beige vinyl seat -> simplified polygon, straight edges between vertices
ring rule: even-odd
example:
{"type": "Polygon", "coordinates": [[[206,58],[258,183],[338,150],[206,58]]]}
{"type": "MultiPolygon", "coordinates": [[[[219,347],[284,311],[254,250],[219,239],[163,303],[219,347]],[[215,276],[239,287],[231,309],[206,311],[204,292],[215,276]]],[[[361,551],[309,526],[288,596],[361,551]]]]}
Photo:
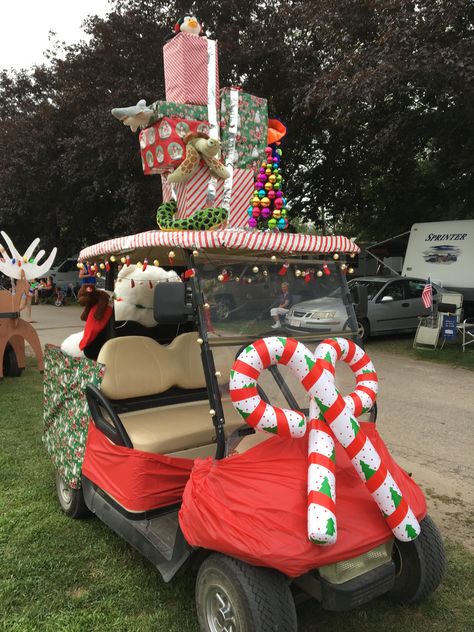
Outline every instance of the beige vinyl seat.
{"type": "MultiPolygon", "coordinates": [[[[101,390],[109,400],[119,400],[161,394],[174,386],[184,389],[206,388],[205,378],[201,360],[200,346],[197,342],[197,332],[178,335],[169,346],[164,346],[149,338],[140,336],[130,336],[111,339],[102,347],[97,361],[106,365],[101,390]]],[[[143,451],[190,458],[213,456],[215,452],[215,431],[209,411],[209,402],[201,400],[139,410],[118,414],[134,447],[143,451]]],[[[226,434],[228,435],[243,423],[229,398],[223,398],[226,434]]],[[[218,367],[221,372],[220,383],[228,382],[229,367],[218,367]]]]}

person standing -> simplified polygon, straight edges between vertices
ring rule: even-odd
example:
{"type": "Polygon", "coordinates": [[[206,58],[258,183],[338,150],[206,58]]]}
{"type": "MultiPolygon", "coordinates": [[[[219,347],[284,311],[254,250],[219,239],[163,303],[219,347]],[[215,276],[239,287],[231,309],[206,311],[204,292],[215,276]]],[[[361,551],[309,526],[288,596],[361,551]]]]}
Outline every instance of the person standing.
{"type": "Polygon", "coordinates": [[[35,304],[39,303],[38,302],[39,296],[39,284],[34,278],[30,283],[28,291],[23,293],[21,299],[19,307],[20,312],[26,309],[27,322],[36,322],[32,320],[32,308],[33,298],[35,298],[35,304]]]}
{"type": "Polygon", "coordinates": [[[293,301],[292,296],[289,291],[289,284],[285,282],[281,284],[282,295],[278,298],[278,306],[271,309],[270,314],[274,321],[272,328],[275,329],[281,327],[281,322],[280,317],[285,316],[288,312],[291,306],[293,301]]]}

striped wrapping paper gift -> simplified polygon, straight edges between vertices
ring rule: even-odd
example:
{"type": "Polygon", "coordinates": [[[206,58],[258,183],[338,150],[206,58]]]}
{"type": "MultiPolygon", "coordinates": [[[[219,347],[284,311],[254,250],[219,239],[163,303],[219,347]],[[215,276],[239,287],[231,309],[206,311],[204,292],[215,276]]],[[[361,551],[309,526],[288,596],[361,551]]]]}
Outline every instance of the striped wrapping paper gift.
{"type": "MultiPolygon", "coordinates": [[[[166,43],[163,48],[166,100],[178,103],[197,105],[208,105],[208,41],[206,37],[200,37],[187,33],[179,33],[166,43]]],[[[216,42],[216,95],[218,108],[219,90],[218,58],[216,42]]]]}
{"type": "MultiPolygon", "coordinates": [[[[180,218],[186,218],[196,211],[206,207],[208,183],[210,175],[209,168],[202,162],[198,170],[187,182],[175,185],[177,197],[178,210],[176,216],[180,218]]],[[[254,175],[252,169],[233,169],[233,180],[232,195],[230,204],[228,225],[234,227],[246,227],[248,219],[247,210],[254,188],[254,175]]],[[[213,206],[219,206],[222,202],[223,196],[224,180],[218,179],[216,185],[216,196],[213,206]]],[[[172,199],[171,186],[166,182],[166,177],[162,175],[163,202],[172,199]]]]}

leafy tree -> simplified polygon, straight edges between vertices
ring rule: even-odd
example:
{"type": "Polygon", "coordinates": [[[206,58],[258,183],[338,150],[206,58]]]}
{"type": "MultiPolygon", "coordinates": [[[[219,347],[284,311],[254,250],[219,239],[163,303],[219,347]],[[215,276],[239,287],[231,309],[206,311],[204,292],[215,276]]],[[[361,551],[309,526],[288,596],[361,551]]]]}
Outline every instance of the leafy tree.
{"type": "MultiPolygon", "coordinates": [[[[306,23],[309,44],[306,59],[312,75],[299,87],[300,106],[314,122],[311,135],[313,139],[312,159],[304,161],[306,170],[295,177],[305,180],[311,188],[311,198],[326,212],[336,226],[369,238],[389,236],[409,228],[414,221],[474,217],[473,138],[465,132],[473,125],[474,4],[459,0],[316,0],[296,4],[300,24],[306,23]]],[[[315,218],[315,204],[305,206],[300,199],[301,207],[309,218],[315,218]]]]}
{"type": "Polygon", "coordinates": [[[161,201],[160,178],[142,175],[137,138],[110,116],[112,107],[132,105],[141,97],[150,102],[164,97],[162,45],[177,18],[191,10],[200,17],[208,34],[218,39],[221,85],[241,85],[251,93],[268,97],[270,116],[279,116],[289,128],[284,148],[288,199],[292,200],[292,214],[318,228],[323,226],[369,239],[386,237],[408,228],[413,221],[474,217],[473,140],[469,132],[474,122],[473,56],[474,5],[461,0],[360,0],[233,0],[114,0],[108,16],[87,20],[89,41],[50,50],[48,64],[17,73],[0,72],[0,226],[11,233],[21,248],[39,234],[46,248],[58,243],[64,255],[111,236],[154,228],[154,210],[161,201]]]}

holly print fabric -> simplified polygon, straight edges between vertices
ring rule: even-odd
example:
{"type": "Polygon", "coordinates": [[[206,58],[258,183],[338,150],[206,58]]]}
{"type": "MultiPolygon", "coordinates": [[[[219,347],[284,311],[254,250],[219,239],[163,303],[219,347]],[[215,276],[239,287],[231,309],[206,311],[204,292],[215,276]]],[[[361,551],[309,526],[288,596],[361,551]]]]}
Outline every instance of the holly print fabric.
{"type": "Polygon", "coordinates": [[[52,345],[46,345],[45,351],[44,388],[44,426],[43,441],[55,467],[73,489],[78,489],[81,485],[81,474],[90,415],[85,393],[85,387],[89,382],[99,387],[103,379],[104,366],[88,358],[73,358],[62,353],[59,348],[52,345]]]}
{"type": "Polygon", "coordinates": [[[170,101],[157,100],[149,107],[153,111],[153,115],[150,118],[148,125],[151,125],[163,117],[187,119],[201,121],[208,121],[208,111],[207,106],[199,105],[193,105],[185,103],[177,103],[170,101]]]}
{"type": "MultiPolygon", "coordinates": [[[[265,147],[267,146],[268,114],[267,100],[244,92],[239,89],[238,102],[237,125],[237,134],[235,140],[235,146],[233,167],[237,168],[257,170],[265,156],[265,147]]],[[[221,99],[221,146],[223,163],[226,163],[226,158],[231,144],[231,105],[230,88],[223,88],[220,93],[221,99]]]]}

